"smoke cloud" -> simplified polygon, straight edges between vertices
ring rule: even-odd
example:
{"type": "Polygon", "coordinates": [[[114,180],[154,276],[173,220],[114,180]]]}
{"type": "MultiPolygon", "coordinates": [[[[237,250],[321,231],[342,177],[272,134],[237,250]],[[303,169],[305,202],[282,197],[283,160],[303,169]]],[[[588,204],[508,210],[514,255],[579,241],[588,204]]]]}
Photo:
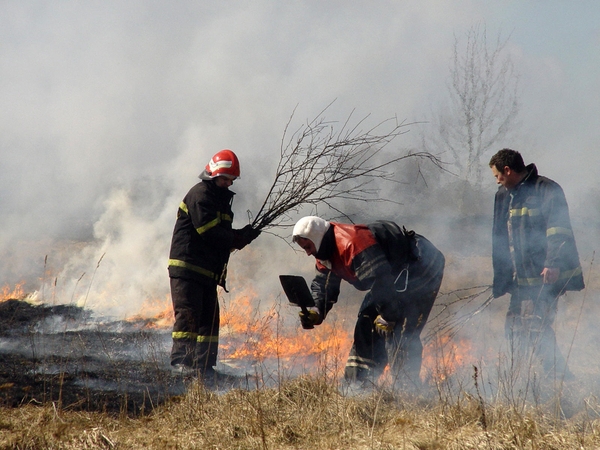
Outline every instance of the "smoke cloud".
{"type": "MultiPolygon", "coordinates": [[[[0,253],[0,286],[22,282],[43,301],[83,304],[101,313],[122,317],[142,313],[146,300],[168,297],[167,259],[171,233],[178,204],[214,152],[231,147],[240,157],[243,177],[235,183],[234,226],[240,228],[249,221],[247,211],[256,211],[264,198],[278,160],[282,134],[292,114],[290,129],[317,115],[328,103],[327,119],[343,123],[352,112],[375,123],[391,117],[413,122],[425,116],[445,95],[454,39],[475,23],[485,23],[489,31],[509,30],[512,59],[522,76],[522,134],[519,141],[503,145],[521,150],[529,162],[537,162],[540,171],[563,185],[577,217],[579,205],[574,199],[598,185],[593,174],[599,162],[598,104],[591,92],[599,91],[600,30],[588,10],[599,8],[594,2],[562,11],[557,1],[543,11],[524,5],[490,6],[484,2],[464,0],[447,5],[441,2],[232,2],[222,3],[133,1],[75,2],[6,1],[0,7],[0,154],[0,253]],[[545,26],[559,15],[566,27],[545,26]]],[[[278,295],[277,273],[311,273],[311,261],[287,246],[285,230],[278,230],[279,237],[265,233],[254,245],[232,256],[231,276],[255,287],[266,300],[278,295]]],[[[419,219],[418,197],[401,199],[396,213],[379,204],[348,205],[348,210],[358,222],[391,215],[408,217],[444,247],[447,224],[428,215],[419,219]]],[[[410,132],[393,142],[400,149],[416,148],[421,125],[413,125],[410,132]]],[[[494,187],[491,175],[486,190],[491,207],[494,187]]],[[[582,259],[589,258],[593,247],[583,246],[582,259]]],[[[415,173],[406,173],[403,183],[412,183],[415,173]]],[[[591,239],[597,234],[580,232],[591,239]]]]}

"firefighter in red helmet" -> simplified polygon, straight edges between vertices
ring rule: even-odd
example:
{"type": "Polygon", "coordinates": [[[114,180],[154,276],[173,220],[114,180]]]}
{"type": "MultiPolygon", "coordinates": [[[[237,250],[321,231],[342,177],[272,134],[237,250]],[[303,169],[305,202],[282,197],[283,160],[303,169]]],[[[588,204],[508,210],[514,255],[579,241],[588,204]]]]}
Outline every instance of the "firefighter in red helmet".
{"type": "Polygon", "coordinates": [[[204,171],[200,176],[201,179],[214,179],[215,177],[222,176],[229,179],[234,180],[240,177],[240,168],[239,161],[234,152],[228,149],[224,149],[214,155],[206,166],[204,171]]]}
{"type": "Polygon", "coordinates": [[[217,293],[217,286],[225,287],[225,281],[227,265],[232,250],[241,249],[257,238],[261,231],[247,225],[241,229],[233,229],[232,224],[233,219],[232,204],[234,193],[228,189],[240,175],[239,160],[233,151],[224,148],[212,157],[199,177],[201,181],[191,188],[179,206],[171,244],[168,267],[175,320],[172,336],[171,366],[174,372],[185,375],[196,374],[205,381],[215,378],[216,374],[214,370],[217,360],[220,315],[217,293]]]}

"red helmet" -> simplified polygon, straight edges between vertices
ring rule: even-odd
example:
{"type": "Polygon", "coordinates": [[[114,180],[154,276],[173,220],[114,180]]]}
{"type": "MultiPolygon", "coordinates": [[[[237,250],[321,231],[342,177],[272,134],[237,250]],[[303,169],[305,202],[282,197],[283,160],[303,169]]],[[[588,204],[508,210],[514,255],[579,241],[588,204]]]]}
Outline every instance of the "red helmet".
{"type": "Polygon", "coordinates": [[[239,161],[234,152],[228,149],[223,149],[214,155],[206,166],[203,175],[210,179],[220,176],[224,176],[233,179],[240,177],[240,168],[239,161]]]}

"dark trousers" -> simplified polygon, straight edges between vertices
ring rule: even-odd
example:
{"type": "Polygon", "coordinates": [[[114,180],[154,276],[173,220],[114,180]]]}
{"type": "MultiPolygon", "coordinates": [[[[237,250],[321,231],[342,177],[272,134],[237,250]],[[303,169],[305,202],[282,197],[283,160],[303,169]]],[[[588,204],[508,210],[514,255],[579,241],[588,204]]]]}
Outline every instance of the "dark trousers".
{"type": "Polygon", "coordinates": [[[217,362],[219,327],[220,316],[216,285],[205,285],[193,280],[178,278],[170,278],[171,293],[175,318],[172,335],[173,343],[171,354],[171,365],[181,364],[198,369],[203,372],[210,371],[217,362]]]}
{"type": "Polygon", "coordinates": [[[385,336],[378,334],[374,327],[374,321],[379,314],[368,293],[361,307],[354,331],[354,340],[345,369],[345,378],[351,381],[369,379],[375,381],[389,363],[394,381],[420,384],[419,376],[422,360],[423,347],[421,342],[420,335],[427,321],[440,287],[442,278],[440,277],[425,287],[403,295],[399,316],[395,318],[395,327],[393,332],[385,336]]]}
{"type": "Polygon", "coordinates": [[[557,311],[558,300],[560,293],[551,284],[535,287],[519,287],[511,296],[509,308],[506,316],[505,331],[512,351],[520,357],[526,357],[525,362],[529,362],[528,355],[533,356],[541,362],[544,372],[548,375],[554,374],[571,376],[566,361],[557,345],[553,325],[557,311]]]}

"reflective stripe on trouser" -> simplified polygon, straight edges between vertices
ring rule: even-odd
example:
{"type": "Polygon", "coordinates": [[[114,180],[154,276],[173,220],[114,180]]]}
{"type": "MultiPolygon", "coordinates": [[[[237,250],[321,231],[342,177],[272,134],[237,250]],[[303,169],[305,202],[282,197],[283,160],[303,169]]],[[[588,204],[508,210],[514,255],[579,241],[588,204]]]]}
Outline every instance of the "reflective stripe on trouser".
{"type": "Polygon", "coordinates": [[[387,363],[387,357],[385,349],[385,342],[383,338],[373,330],[373,322],[377,316],[376,311],[366,311],[359,316],[355,325],[354,336],[354,341],[345,368],[344,376],[347,380],[354,381],[364,380],[370,378],[377,379],[383,371],[387,363]]]}
{"type": "Polygon", "coordinates": [[[394,331],[386,337],[379,335],[374,329],[374,321],[379,313],[371,300],[368,293],[362,305],[369,305],[360,312],[354,331],[354,340],[345,370],[345,378],[349,380],[360,380],[368,378],[378,379],[389,362],[395,381],[410,381],[414,383],[419,383],[423,348],[420,337],[436,298],[442,279],[442,273],[437,278],[432,279],[428,285],[403,295],[399,316],[395,318],[396,325],[394,331]]]}
{"type": "Polygon", "coordinates": [[[171,278],[171,293],[175,318],[172,335],[173,343],[171,354],[171,364],[183,364],[203,370],[213,367],[217,361],[219,326],[219,309],[216,285],[205,285],[192,280],[177,278],[171,278]]]}
{"type": "Polygon", "coordinates": [[[217,362],[218,348],[219,339],[218,334],[218,329],[219,313],[218,304],[217,302],[216,313],[217,319],[216,332],[213,327],[213,331],[214,335],[199,335],[197,339],[196,350],[196,358],[195,365],[200,371],[205,371],[215,366],[217,362]]]}

